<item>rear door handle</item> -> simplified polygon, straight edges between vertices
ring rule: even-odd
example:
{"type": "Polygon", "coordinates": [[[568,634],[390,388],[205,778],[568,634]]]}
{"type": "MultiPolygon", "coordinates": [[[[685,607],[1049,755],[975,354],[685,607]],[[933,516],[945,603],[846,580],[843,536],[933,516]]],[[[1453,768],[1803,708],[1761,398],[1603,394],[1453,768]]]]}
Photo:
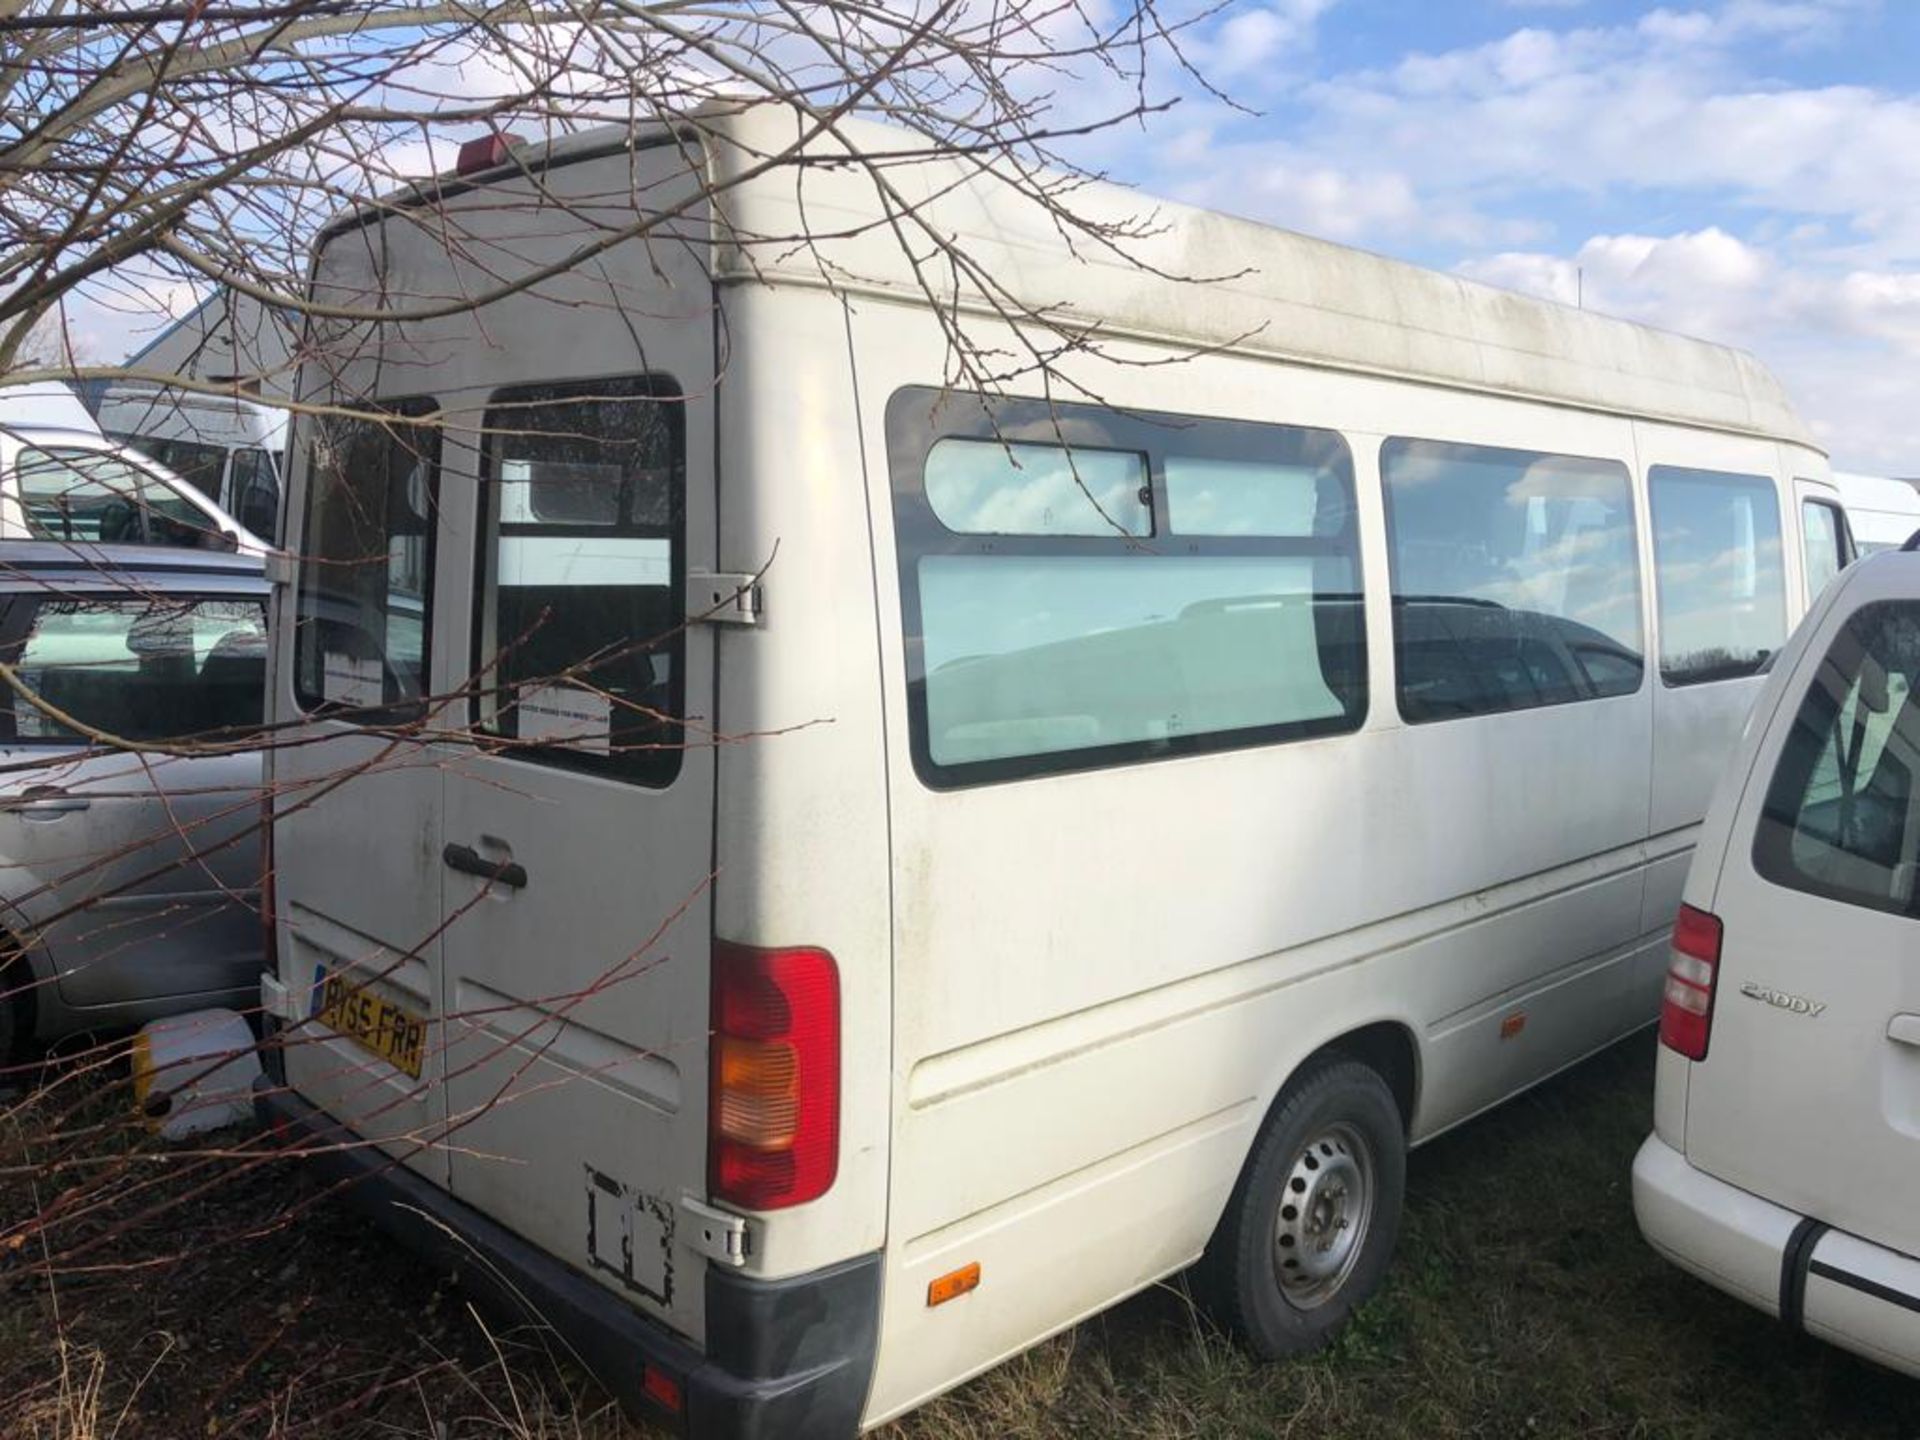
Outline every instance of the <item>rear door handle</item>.
{"type": "Polygon", "coordinates": [[[48,818],[89,809],[91,803],[90,799],[74,795],[52,786],[34,786],[22,791],[18,799],[5,807],[30,818],[48,818]]]}
{"type": "Polygon", "coordinates": [[[443,862],[454,870],[484,878],[514,889],[523,888],[528,882],[528,873],[523,865],[509,860],[491,862],[469,846],[450,843],[443,848],[443,862]]]}
{"type": "Polygon", "coordinates": [[[1908,1014],[1900,1014],[1893,1017],[1889,1024],[1887,1034],[1889,1039],[1897,1043],[1920,1048],[1920,1015],[1908,1014]]]}

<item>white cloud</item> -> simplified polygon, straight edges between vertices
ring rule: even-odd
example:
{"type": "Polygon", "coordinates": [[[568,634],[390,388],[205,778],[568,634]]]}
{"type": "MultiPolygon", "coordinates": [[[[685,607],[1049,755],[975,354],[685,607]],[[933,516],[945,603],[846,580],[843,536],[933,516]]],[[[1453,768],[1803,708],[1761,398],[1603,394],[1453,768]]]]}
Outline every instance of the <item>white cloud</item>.
{"type": "Polygon", "coordinates": [[[1263,71],[1312,47],[1319,22],[1338,0],[1271,0],[1265,5],[1231,11],[1205,44],[1195,48],[1195,57],[1210,80],[1221,85],[1244,80],[1257,83],[1263,71]]]}

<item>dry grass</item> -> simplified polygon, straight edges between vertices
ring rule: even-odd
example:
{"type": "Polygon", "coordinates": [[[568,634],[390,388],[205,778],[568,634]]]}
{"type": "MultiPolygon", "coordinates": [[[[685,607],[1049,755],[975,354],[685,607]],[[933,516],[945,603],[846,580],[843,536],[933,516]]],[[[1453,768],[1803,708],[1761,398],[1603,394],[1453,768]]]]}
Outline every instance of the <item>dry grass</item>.
{"type": "MultiPolygon", "coordinates": [[[[1165,1285],[1023,1355],[884,1431],[884,1440],[1042,1440],[1123,1435],[1165,1440],[1296,1437],[1602,1436],[1611,1437],[1920,1436],[1920,1387],[1818,1344],[1794,1341],[1770,1321],[1667,1267],[1638,1239],[1629,1210],[1628,1163],[1649,1122],[1652,1040],[1643,1037],[1416,1154],[1410,1168],[1410,1206],[1399,1260],[1386,1287],[1329,1352],[1291,1365],[1257,1367],[1214,1332],[1176,1284],[1165,1285]]],[[[642,1436],[526,1332],[491,1333],[454,1288],[333,1206],[302,1217],[298,1235],[225,1246],[222,1235],[267,1224],[303,1192],[282,1174],[249,1176],[146,1239],[176,1247],[185,1258],[161,1272],[85,1277],[58,1290],[0,1288],[0,1398],[0,1434],[31,1440],[161,1440],[231,1435],[370,1440],[631,1440],[642,1436]]]]}

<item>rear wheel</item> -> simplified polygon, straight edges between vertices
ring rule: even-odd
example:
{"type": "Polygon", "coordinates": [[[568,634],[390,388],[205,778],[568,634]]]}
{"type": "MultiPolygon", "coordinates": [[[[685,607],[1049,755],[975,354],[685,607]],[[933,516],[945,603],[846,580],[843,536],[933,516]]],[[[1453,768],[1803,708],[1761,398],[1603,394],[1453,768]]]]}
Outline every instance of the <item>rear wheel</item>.
{"type": "Polygon", "coordinates": [[[1336,1055],[1313,1063],[1288,1083],[1271,1111],[1199,1268],[1203,1292],[1218,1317],[1252,1352],[1268,1360],[1319,1348],[1378,1286],[1395,1247],[1404,1194],[1405,1138],[1400,1111],[1386,1082],[1368,1065],[1336,1055]]]}

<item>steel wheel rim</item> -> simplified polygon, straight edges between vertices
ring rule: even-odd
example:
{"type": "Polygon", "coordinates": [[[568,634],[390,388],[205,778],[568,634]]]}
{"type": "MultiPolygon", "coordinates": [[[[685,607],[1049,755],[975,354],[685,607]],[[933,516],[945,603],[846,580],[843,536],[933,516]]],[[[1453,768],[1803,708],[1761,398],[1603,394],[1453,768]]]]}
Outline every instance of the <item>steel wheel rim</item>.
{"type": "Polygon", "coordinates": [[[1356,1266],[1368,1234],[1377,1189],[1375,1164],[1371,1148],[1355,1126],[1337,1121],[1316,1132],[1295,1155],[1284,1180],[1275,1217],[1273,1267],[1282,1295],[1298,1309],[1313,1309],[1328,1302],[1340,1292],[1356,1266]]]}

